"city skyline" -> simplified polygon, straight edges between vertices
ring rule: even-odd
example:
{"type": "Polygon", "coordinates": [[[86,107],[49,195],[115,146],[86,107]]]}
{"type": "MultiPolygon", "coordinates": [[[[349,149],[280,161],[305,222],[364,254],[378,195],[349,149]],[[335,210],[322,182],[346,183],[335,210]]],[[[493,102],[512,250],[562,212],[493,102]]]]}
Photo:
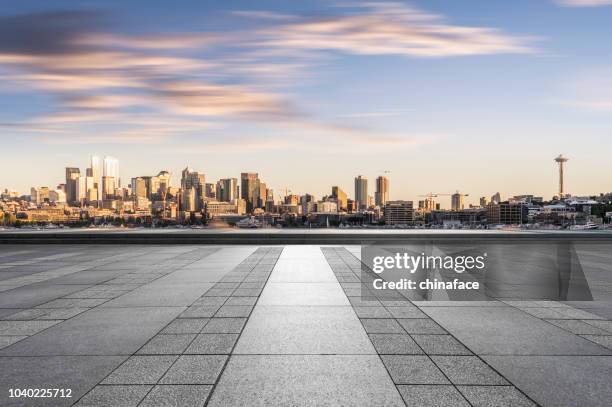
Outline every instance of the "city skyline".
{"type": "Polygon", "coordinates": [[[166,169],[176,175],[188,164],[215,179],[238,177],[241,171],[258,172],[272,190],[290,188],[297,193],[330,194],[329,185],[338,185],[349,192],[358,173],[369,177],[372,192],[378,175],[390,177],[390,199],[418,200],[418,194],[467,192],[466,204],[478,204],[478,198],[500,191],[503,196],[526,193],[550,197],[558,191],[557,169],[550,160],[561,152],[571,157],[565,176],[565,190],[578,196],[610,191],[612,104],[608,92],[612,70],[612,46],[601,38],[612,37],[612,8],[603,2],[559,0],[496,2],[438,0],[386,3],[274,2],[186,2],[170,7],[162,3],[107,1],[103,5],[69,2],[7,4],[0,13],[0,134],[3,141],[0,187],[27,192],[32,185],[54,187],[67,165],[88,167],[82,158],[96,151],[116,157],[122,162],[120,176],[125,179],[166,169]]]}
{"type": "MultiPolygon", "coordinates": [[[[105,195],[114,196],[116,188],[129,188],[132,194],[139,195],[136,191],[140,188],[148,191],[147,195],[152,194],[145,179],[154,177],[163,178],[164,189],[172,187],[184,190],[194,186],[198,188],[198,195],[209,196],[208,185],[216,185],[212,193],[220,201],[231,201],[236,198],[243,198],[246,202],[259,200],[260,207],[264,207],[269,190],[273,202],[283,201],[287,196],[294,195],[298,197],[309,196],[314,198],[333,197],[339,202],[347,199],[355,201],[357,210],[375,206],[382,206],[389,201],[408,201],[416,203],[423,203],[424,207],[430,209],[430,200],[444,209],[459,210],[473,206],[483,206],[483,200],[500,202],[516,196],[539,196],[529,191],[524,191],[513,194],[504,194],[499,191],[476,195],[458,190],[449,193],[439,192],[430,192],[425,194],[415,193],[413,197],[396,197],[390,195],[390,170],[371,179],[362,174],[354,175],[352,189],[332,182],[322,194],[312,194],[312,191],[297,191],[288,186],[281,188],[275,188],[262,180],[258,172],[239,172],[240,176],[212,177],[206,171],[187,165],[181,170],[176,172],[162,169],[146,174],[132,175],[124,178],[131,181],[122,182],[119,161],[115,156],[90,154],[88,164],[83,167],[64,167],[65,177],[59,182],[46,185],[31,185],[29,189],[33,191],[39,188],[47,188],[50,192],[60,188],[65,192],[67,201],[77,201],[76,196],[81,195],[82,199],[102,201],[105,195]],[[87,198],[90,189],[95,190],[96,197],[87,198]],[[342,196],[338,199],[338,187],[342,196]],[[178,180],[173,176],[181,174],[178,180]],[[76,192],[79,188],[85,191],[76,192]],[[74,180],[75,184],[71,184],[70,180],[74,180]],[[87,184],[79,186],[79,182],[87,184]],[[142,181],[142,185],[134,184],[142,181]]],[[[550,199],[560,196],[596,196],[610,191],[598,191],[585,194],[553,194],[550,199]]],[[[563,171],[559,171],[556,182],[562,192],[565,176],[563,171]]],[[[567,162],[569,158],[561,154],[552,160],[558,165],[560,161],[567,162]]],[[[15,189],[7,188],[0,185],[0,191],[22,192],[15,189]]],[[[548,196],[540,195],[542,199],[549,200],[548,196]]],[[[253,207],[247,205],[247,211],[252,211],[253,207]]]]}

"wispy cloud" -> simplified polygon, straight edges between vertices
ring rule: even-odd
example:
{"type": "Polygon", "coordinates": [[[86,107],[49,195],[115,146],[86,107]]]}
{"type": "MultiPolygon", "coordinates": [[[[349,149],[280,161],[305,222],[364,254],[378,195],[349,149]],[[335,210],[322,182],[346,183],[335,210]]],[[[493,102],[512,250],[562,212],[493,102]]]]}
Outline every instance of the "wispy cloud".
{"type": "Polygon", "coordinates": [[[607,6],[612,5],[612,0],[555,0],[556,3],[563,6],[572,7],[590,7],[607,6]]]}
{"type": "Polygon", "coordinates": [[[328,50],[352,54],[375,55],[397,55],[413,57],[441,57],[532,52],[531,38],[507,35],[496,29],[484,27],[473,27],[449,24],[443,17],[423,12],[415,8],[398,3],[366,3],[359,11],[347,14],[303,19],[299,21],[262,30],[258,37],[259,45],[265,48],[278,47],[289,49],[305,49],[328,50]]]}
{"type": "MultiPolygon", "coordinates": [[[[63,132],[67,138],[95,141],[105,137],[111,142],[143,143],[192,136],[212,141],[224,132],[210,134],[212,123],[218,126],[240,122],[253,123],[306,138],[319,137],[327,141],[352,142],[368,146],[373,145],[407,147],[419,144],[418,139],[431,140],[431,135],[415,135],[389,134],[376,129],[322,122],[305,111],[287,87],[317,76],[317,67],[325,63],[330,51],[347,54],[390,55],[418,58],[533,52],[529,38],[509,35],[493,28],[453,25],[444,18],[396,3],[368,3],[347,9],[334,9],[325,16],[307,17],[260,11],[240,11],[231,13],[235,18],[255,20],[259,23],[242,30],[216,32],[124,33],[109,13],[90,11],[52,12],[0,17],[0,67],[6,87],[27,88],[57,96],[57,101],[52,112],[19,124],[11,123],[11,128],[32,133],[42,132],[44,141],[63,142],[55,135],[63,132]]],[[[346,117],[380,117],[401,114],[396,111],[372,111],[346,117]]],[[[251,135],[251,142],[267,144],[264,131],[251,135]]],[[[217,142],[218,149],[227,143],[217,142]]]]}

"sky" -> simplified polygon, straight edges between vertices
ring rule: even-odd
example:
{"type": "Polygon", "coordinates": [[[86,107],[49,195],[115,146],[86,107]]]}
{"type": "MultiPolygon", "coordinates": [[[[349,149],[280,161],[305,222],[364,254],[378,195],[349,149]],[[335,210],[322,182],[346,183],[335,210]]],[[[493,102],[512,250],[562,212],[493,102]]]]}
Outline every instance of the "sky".
{"type": "Polygon", "coordinates": [[[355,175],[366,175],[370,180],[370,195],[374,194],[374,179],[382,174],[390,178],[390,198],[417,200],[426,193],[468,193],[467,202],[477,202],[479,196],[529,194],[552,197],[558,185],[554,156],[567,155],[565,190],[578,196],[612,191],[612,0],[552,0],[476,1],[436,0],[401,2],[309,1],[86,1],[0,1],[0,187],[28,193],[30,186],[54,186],[63,182],[65,166],[87,167],[90,154],[117,156],[124,185],[132,177],[171,171],[176,185],[185,165],[205,173],[209,182],[254,171],[277,193],[286,188],[295,193],[330,194],[332,185],[339,185],[352,197],[355,175]]]}

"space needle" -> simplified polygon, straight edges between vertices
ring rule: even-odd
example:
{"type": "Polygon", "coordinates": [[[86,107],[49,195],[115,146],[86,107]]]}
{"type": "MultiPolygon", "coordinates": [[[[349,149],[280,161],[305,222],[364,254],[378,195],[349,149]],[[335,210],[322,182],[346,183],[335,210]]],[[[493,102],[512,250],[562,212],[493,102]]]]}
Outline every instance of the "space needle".
{"type": "Polygon", "coordinates": [[[568,161],[570,159],[566,157],[565,157],[561,154],[555,158],[554,161],[558,164],[559,168],[559,197],[561,200],[564,196],[564,163],[568,161]]]}

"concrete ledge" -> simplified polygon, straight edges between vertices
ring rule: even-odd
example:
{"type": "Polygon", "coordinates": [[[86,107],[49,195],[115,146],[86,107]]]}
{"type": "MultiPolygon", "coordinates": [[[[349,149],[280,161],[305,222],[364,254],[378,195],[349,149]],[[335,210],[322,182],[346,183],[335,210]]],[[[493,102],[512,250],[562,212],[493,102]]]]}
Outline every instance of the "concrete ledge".
{"type": "Polygon", "coordinates": [[[119,231],[97,230],[64,231],[0,231],[0,244],[204,244],[227,245],[246,244],[255,245],[292,244],[363,244],[375,242],[418,242],[435,241],[435,243],[464,241],[509,242],[518,243],[559,241],[612,243],[612,232],[580,232],[564,231],[542,232],[468,231],[430,231],[410,230],[406,231],[390,230],[315,230],[261,230],[251,231],[241,230],[223,231],[211,230],[187,231],[183,230],[119,231]]]}

